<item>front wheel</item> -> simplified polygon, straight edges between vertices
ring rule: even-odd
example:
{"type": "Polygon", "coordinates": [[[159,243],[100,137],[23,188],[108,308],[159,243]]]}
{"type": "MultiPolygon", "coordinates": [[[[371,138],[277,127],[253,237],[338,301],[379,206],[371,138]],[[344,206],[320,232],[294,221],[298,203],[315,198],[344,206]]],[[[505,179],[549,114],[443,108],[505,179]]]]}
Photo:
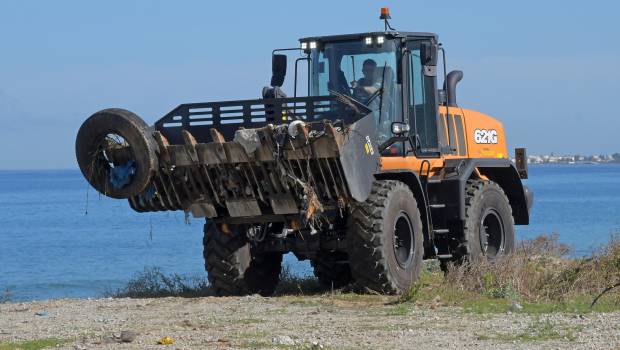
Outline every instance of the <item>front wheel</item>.
{"type": "Polygon", "coordinates": [[[358,204],[353,208],[347,233],[349,261],[352,275],[357,285],[380,293],[399,294],[407,291],[418,278],[422,264],[423,252],[423,234],[421,217],[417,202],[408,186],[399,181],[391,180],[374,181],[370,196],[366,201],[358,204]]]}

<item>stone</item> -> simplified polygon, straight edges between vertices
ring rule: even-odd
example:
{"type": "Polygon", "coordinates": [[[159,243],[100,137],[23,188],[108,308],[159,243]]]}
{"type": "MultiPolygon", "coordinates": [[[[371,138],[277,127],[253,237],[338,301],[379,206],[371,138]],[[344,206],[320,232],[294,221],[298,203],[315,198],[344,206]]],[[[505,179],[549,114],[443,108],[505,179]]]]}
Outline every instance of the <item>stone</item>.
{"type": "Polygon", "coordinates": [[[523,306],[520,304],[516,302],[514,302],[509,306],[509,310],[513,312],[518,312],[523,310],[523,306]]]}
{"type": "Polygon", "coordinates": [[[137,335],[137,333],[133,331],[122,331],[120,334],[120,338],[121,342],[127,343],[131,343],[132,342],[136,339],[137,335]]]}
{"type": "Polygon", "coordinates": [[[279,335],[281,336],[276,336],[272,339],[272,343],[278,345],[295,345],[295,341],[289,336],[284,335],[284,336],[279,335]]]}

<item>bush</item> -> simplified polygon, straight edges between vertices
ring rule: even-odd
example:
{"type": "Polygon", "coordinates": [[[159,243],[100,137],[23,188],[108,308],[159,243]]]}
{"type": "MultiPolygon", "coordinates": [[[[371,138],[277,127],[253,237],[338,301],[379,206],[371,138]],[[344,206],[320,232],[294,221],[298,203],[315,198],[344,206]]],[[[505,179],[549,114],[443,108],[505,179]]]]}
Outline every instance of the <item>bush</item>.
{"type": "MultiPolygon", "coordinates": [[[[169,297],[197,297],[214,296],[215,294],[206,277],[201,278],[197,277],[189,277],[176,274],[166,275],[157,267],[148,267],[128,281],[124,287],[104,293],[104,296],[118,298],[146,298],[169,297]]],[[[280,282],[276,288],[275,295],[294,295],[315,294],[324,291],[325,289],[314,276],[297,276],[292,273],[289,266],[285,265],[282,270],[280,282]]]]}
{"type": "Polygon", "coordinates": [[[540,237],[522,242],[514,254],[498,258],[493,261],[481,259],[459,266],[451,266],[446,276],[445,283],[455,288],[481,294],[495,298],[520,299],[529,302],[563,301],[579,296],[593,297],[612,284],[620,281],[620,241],[615,238],[598,252],[589,257],[570,259],[565,256],[570,251],[565,245],[559,244],[557,235],[541,236],[540,237]]]}
{"type": "Polygon", "coordinates": [[[117,298],[145,298],[168,297],[174,296],[183,297],[195,297],[210,296],[215,295],[206,278],[195,278],[182,276],[177,274],[173,274],[168,276],[162,273],[158,267],[147,267],[141,272],[134,276],[125,286],[114,291],[105,292],[106,296],[117,298]]]}

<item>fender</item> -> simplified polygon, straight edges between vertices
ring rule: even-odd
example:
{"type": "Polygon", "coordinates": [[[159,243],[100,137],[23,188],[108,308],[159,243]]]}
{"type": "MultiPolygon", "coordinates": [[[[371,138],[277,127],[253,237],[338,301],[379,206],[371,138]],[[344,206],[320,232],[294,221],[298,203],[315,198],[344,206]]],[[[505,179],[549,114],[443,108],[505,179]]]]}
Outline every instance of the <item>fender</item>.
{"type": "Polygon", "coordinates": [[[467,180],[471,178],[472,174],[476,169],[490,180],[499,184],[506,194],[511,205],[514,219],[516,225],[525,225],[529,224],[529,220],[530,210],[533,204],[533,192],[523,185],[518,171],[513,163],[508,159],[482,158],[471,158],[467,159],[454,159],[446,160],[445,165],[446,169],[454,169],[445,178],[445,180],[459,181],[460,197],[459,219],[465,219],[465,202],[464,189],[467,180]]]}

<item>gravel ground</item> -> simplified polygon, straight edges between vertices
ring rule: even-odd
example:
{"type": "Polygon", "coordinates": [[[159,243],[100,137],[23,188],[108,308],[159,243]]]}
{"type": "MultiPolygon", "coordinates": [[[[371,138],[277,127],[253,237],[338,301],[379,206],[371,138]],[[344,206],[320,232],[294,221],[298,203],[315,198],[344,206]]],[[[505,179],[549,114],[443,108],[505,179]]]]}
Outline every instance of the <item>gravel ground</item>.
{"type": "Polygon", "coordinates": [[[426,348],[458,349],[465,348],[488,349],[550,349],[610,349],[620,347],[620,313],[562,314],[533,315],[519,314],[473,314],[454,307],[435,305],[418,306],[411,304],[392,305],[388,297],[374,296],[327,296],[316,296],[264,298],[256,296],[233,298],[190,298],[67,300],[59,300],[23,303],[0,304],[0,343],[40,339],[53,337],[68,340],[59,348],[68,349],[221,349],[253,348],[270,349],[397,349],[426,348]],[[119,343],[122,331],[136,332],[136,338],[130,343],[119,343]],[[174,345],[158,345],[157,341],[166,336],[174,338],[174,345]]]}

